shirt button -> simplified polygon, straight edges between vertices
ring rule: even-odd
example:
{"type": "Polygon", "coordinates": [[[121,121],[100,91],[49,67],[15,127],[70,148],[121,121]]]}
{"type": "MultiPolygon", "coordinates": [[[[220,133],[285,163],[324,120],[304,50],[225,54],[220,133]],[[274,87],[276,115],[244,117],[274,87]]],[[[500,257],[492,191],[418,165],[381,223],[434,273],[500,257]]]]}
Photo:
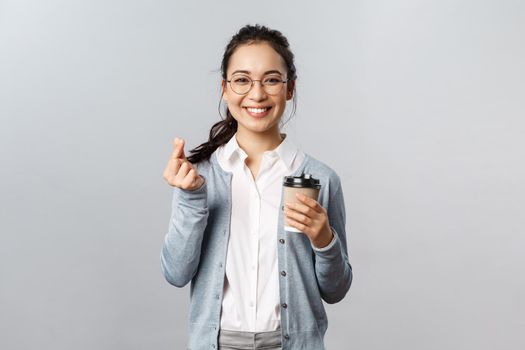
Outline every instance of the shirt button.
{"type": "Polygon", "coordinates": [[[251,301],[249,304],[250,307],[253,307],[254,305],[253,301],[252,303],[251,301]]]}
{"type": "Polygon", "coordinates": [[[256,266],[254,265],[252,265],[252,270],[255,270],[256,268],[256,266]]]}
{"type": "Polygon", "coordinates": [[[287,308],[287,304],[286,303],[282,303],[281,306],[286,309],[287,308]]]}
{"type": "Polygon", "coordinates": [[[281,275],[284,276],[286,276],[286,272],[285,271],[281,271],[281,275]]]}
{"type": "Polygon", "coordinates": [[[285,242],[285,240],[283,239],[279,239],[279,242],[282,244],[286,243],[285,242]]]}

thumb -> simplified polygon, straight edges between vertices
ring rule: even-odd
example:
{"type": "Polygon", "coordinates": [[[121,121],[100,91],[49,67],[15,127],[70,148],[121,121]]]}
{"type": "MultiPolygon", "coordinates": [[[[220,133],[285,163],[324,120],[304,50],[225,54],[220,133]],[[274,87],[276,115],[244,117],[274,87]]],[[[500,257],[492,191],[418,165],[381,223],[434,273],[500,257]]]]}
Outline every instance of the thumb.
{"type": "Polygon", "coordinates": [[[184,151],[185,141],[183,139],[179,139],[179,146],[178,144],[179,150],[179,158],[187,159],[185,154],[184,151]]]}

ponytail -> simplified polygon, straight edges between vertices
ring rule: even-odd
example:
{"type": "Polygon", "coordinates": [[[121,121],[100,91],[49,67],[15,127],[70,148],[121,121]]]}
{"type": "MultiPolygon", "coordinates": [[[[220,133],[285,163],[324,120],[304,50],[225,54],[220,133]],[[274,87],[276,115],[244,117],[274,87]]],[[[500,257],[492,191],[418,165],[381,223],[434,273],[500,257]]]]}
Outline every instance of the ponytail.
{"type": "Polygon", "coordinates": [[[228,109],[226,118],[214,124],[211,128],[208,141],[202,144],[190,151],[191,155],[187,157],[188,161],[193,164],[197,163],[203,160],[207,160],[216,149],[230,140],[235,134],[237,130],[237,122],[228,109]]]}

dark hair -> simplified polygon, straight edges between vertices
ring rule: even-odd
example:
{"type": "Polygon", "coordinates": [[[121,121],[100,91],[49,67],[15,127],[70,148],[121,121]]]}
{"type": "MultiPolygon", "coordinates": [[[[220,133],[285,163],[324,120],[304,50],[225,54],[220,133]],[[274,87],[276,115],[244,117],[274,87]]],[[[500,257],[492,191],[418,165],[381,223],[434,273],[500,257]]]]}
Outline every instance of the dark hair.
{"type": "MultiPolygon", "coordinates": [[[[287,68],[288,88],[295,87],[292,81],[295,81],[297,77],[294,61],[294,56],[289,47],[288,39],[279,31],[270,29],[265,26],[257,25],[246,25],[239,30],[231,39],[225,49],[220,69],[223,80],[227,80],[227,70],[231,56],[240,45],[264,42],[269,44],[283,59],[287,68]]],[[[228,142],[237,130],[237,122],[233,117],[226,107],[226,117],[213,125],[209,133],[209,140],[190,151],[191,155],[187,159],[192,163],[197,163],[203,160],[207,160],[218,147],[228,142]]],[[[295,114],[296,106],[296,95],[294,92],[293,101],[293,107],[291,115],[295,114]]],[[[221,116],[221,106],[222,96],[218,108],[221,116]]]]}

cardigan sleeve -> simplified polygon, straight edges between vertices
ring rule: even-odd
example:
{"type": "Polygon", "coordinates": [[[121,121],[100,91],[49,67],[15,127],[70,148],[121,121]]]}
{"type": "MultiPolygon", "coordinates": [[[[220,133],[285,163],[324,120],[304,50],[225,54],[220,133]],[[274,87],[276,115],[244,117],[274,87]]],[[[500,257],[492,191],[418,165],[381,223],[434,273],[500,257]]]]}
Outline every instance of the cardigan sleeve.
{"type": "Polygon", "coordinates": [[[335,180],[330,189],[328,204],[327,209],[329,223],[333,233],[334,237],[332,242],[327,249],[317,250],[313,250],[315,254],[315,268],[317,281],[323,300],[330,304],[336,303],[343,299],[350,287],[353,277],[352,268],[349,261],[348,255],[346,231],[346,213],[342,187],[338,175],[335,180]]]}
{"type": "Polygon", "coordinates": [[[193,278],[197,271],[200,259],[201,247],[209,213],[207,203],[207,184],[206,178],[204,184],[198,189],[191,191],[181,189],[175,187],[173,192],[172,211],[170,219],[168,232],[165,236],[164,243],[161,252],[161,268],[165,278],[170,284],[179,287],[183,287],[193,278]]]}

